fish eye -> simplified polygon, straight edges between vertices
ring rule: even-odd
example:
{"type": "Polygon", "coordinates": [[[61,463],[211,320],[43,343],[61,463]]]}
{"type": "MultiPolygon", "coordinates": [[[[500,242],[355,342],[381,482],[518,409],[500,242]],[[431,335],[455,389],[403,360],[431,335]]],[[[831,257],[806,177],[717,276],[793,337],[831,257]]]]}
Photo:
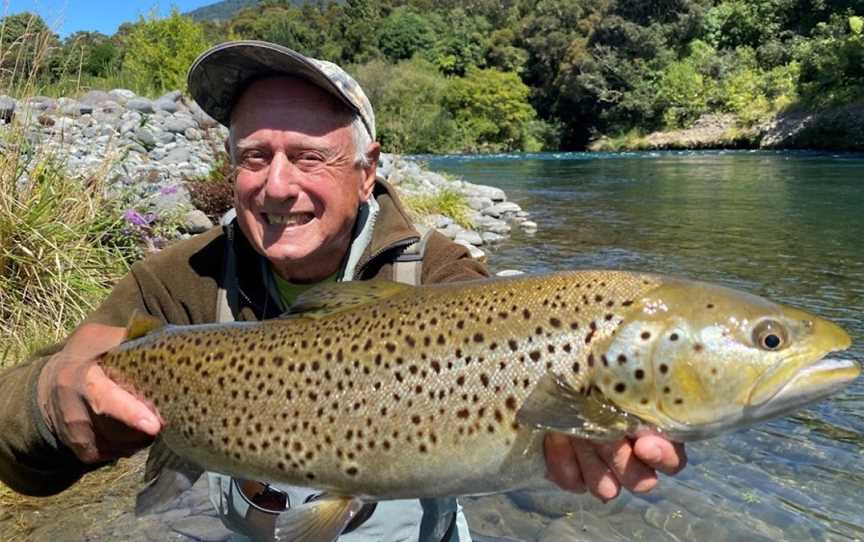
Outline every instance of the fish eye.
{"type": "Polygon", "coordinates": [[[753,342],[760,348],[767,351],[776,351],[785,347],[787,342],[787,335],[784,327],[778,322],[771,320],[764,320],[755,326],[753,333],[753,342]]]}

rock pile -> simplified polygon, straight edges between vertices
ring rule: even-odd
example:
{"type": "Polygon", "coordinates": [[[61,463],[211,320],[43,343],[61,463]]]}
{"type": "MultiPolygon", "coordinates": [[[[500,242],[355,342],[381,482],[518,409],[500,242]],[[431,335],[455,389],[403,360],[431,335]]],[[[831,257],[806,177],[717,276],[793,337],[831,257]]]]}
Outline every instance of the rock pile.
{"type": "Polygon", "coordinates": [[[475,257],[483,257],[483,252],[477,247],[500,242],[510,234],[512,225],[517,225],[527,232],[532,233],[536,231],[538,224],[528,219],[529,214],[516,203],[508,201],[504,191],[496,187],[475,184],[462,180],[448,178],[441,174],[424,169],[415,161],[402,156],[383,154],[379,168],[379,175],[399,190],[401,194],[409,197],[433,194],[443,190],[449,190],[464,194],[469,209],[467,217],[474,227],[469,229],[457,224],[452,218],[438,214],[428,215],[419,220],[426,227],[432,227],[470,249],[475,257]]]}
{"type": "MultiPolygon", "coordinates": [[[[70,175],[90,176],[97,175],[107,180],[111,194],[133,202],[140,212],[134,219],[149,216],[180,215],[179,228],[183,236],[200,232],[213,226],[203,211],[194,209],[186,185],[187,180],[207,177],[220,156],[227,131],[179,91],[170,92],[154,100],[138,96],[130,90],[116,89],[109,91],[89,91],[78,99],[62,98],[56,99],[38,96],[19,101],[7,96],[0,96],[0,134],[11,126],[20,128],[31,148],[63,165],[70,175]]],[[[422,168],[417,162],[395,155],[384,155],[379,173],[407,195],[430,194],[446,188],[464,194],[471,209],[469,217],[477,229],[466,229],[443,215],[421,217],[421,222],[472,248],[478,256],[483,254],[475,247],[500,241],[511,231],[510,223],[518,223],[529,232],[537,228],[517,204],[509,202],[501,189],[450,179],[422,168]]],[[[0,136],[0,151],[4,139],[0,136]]]]}

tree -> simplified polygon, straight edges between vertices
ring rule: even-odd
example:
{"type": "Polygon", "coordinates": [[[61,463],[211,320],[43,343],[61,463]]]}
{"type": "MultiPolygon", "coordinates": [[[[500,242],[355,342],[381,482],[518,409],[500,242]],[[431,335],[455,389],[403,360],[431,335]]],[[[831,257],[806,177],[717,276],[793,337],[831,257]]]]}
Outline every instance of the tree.
{"type": "Polygon", "coordinates": [[[52,56],[59,47],[59,40],[40,16],[28,12],[18,13],[0,19],[0,39],[0,80],[16,82],[29,81],[51,73],[50,61],[52,56]]]}
{"type": "Polygon", "coordinates": [[[531,90],[519,79],[518,74],[490,69],[470,68],[464,77],[453,79],[448,90],[445,102],[463,134],[463,140],[474,150],[510,151],[523,149],[536,146],[537,142],[531,140],[530,124],[536,119],[536,112],[527,101],[531,90]]]}
{"type": "Polygon", "coordinates": [[[178,89],[185,90],[186,86],[185,76],[189,66],[200,53],[207,49],[208,45],[204,38],[202,27],[191,19],[182,15],[175,9],[167,18],[159,19],[152,15],[147,19],[141,17],[138,22],[130,31],[124,42],[127,50],[123,62],[123,68],[136,83],[139,89],[145,89],[157,93],[178,89]]]}
{"type": "Polygon", "coordinates": [[[110,73],[119,69],[121,60],[121,52],[111,37],[98,32],[79,31],[71,35],[64,40],[62,50],[64,73],[76,73],[80,67],[81,73],[98,77],[104,77],[110,73]]]}
{"type": "Polygon", "coordinates": [[[421,14],[406,6],[402,6],[393,10],[381,23],[379,40],[381,52],[392,61],[396,61],[408,59],[420,52],[427,52],[434,44],[436,40],[435,31],[428,17],[421,14]]]}
{"type": "Polygon", "coordinates": [[[450,83],[433,64],[418,56],[402,62],[394,66],[381,60],[376,60],[354,69],[355,76],[365,90],[376,112],[376,122],[378,130],[378,138],[386,152],[409,153],[442,153],[459,151],[463,149],[456,123],[444,104],[445,96],[450,83]]]}

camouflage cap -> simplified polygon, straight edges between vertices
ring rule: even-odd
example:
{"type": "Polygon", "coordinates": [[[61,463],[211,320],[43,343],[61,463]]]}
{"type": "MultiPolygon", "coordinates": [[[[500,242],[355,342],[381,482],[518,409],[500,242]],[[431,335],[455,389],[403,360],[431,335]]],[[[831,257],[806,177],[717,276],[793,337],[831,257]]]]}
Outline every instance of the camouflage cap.
{"type": "Polygon", "coordinates": [[[248,40],[222,43],[204,52],[193,62],[187,77],[189,93],[205,112],[225,126],[229,126],[231,110],[240,93],[254,80],[270,76],[288,75],[300,77],[309,81],[339,99],[360,117],[373,141],[376,137],[374,111],[362,88],[354,79],[338,66],[330,62],[307,57],[289,48],[269,42],[248,40]]]}

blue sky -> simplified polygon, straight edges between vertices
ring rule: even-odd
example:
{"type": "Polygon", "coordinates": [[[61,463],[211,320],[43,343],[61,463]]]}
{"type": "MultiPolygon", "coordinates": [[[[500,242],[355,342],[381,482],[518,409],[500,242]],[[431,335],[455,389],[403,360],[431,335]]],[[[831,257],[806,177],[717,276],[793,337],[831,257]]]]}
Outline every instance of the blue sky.
{"type": "Polygon", "coordinates": [[[111,1],[85,0],[0,0],[0,17],[24,11],[37,12],[55,32],[63,38],[79,30],[98,31],[108,35],[112,35],[123,22],[133,22],[141,15],[147,15],[154,7],[161,16],[167,15],[175,5],[180,12],[186,12],[213,3],[217,0],[178,0],[159,2],[152,0],[115,0],[111,1]]]}

